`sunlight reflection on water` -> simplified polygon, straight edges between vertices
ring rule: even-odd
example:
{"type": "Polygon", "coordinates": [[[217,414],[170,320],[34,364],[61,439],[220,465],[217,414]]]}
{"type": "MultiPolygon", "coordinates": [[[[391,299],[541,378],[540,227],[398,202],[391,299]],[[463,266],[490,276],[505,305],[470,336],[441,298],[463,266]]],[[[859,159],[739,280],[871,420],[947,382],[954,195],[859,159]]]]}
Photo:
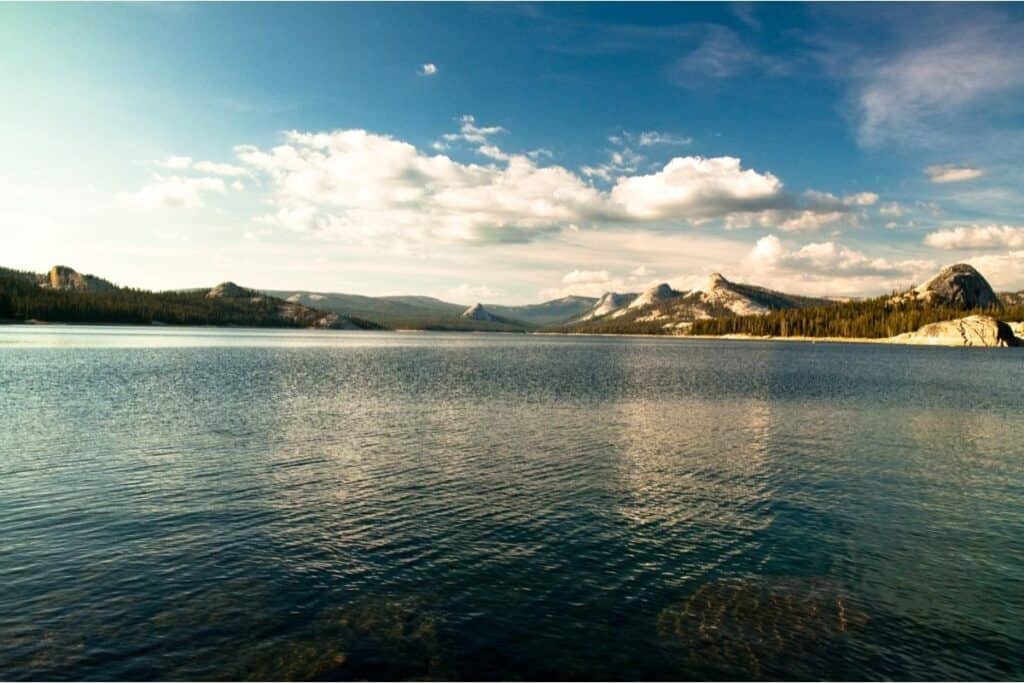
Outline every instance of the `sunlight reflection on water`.
{"type": "Polygon", "coordinates": [[[1024,580],[1023,421],[1019,420],[1020,355],[1006,351],[532,336],[6,326],[0,330],[0,648],[0,678],[729,678],[1018,678],[1024,674],[1024,596],[1014,588],[1024,580]]]}

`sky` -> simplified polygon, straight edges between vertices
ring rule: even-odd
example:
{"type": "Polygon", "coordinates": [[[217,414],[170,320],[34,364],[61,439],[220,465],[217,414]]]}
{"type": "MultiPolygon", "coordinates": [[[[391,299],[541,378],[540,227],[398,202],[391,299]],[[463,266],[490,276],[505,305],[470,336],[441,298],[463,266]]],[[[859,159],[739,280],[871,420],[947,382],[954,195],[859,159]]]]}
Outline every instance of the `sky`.
{"type": "Polygon", "coordinates": [[[943,265],[965,261],[977,266],[997,290],[1024,289],[1024,6],[1007,4],[167,4],[0,4],[0,236],[0,265],[39,272],[59,262],[128,286],[158,289],[210,286],[225,279],[256,288],[434,296],[457,302],[531,303],[572,294],[635,291],[662,281],[687,290],[718,271],[730,279],[808,295],[866,296],[918,283],[943,265]]]}

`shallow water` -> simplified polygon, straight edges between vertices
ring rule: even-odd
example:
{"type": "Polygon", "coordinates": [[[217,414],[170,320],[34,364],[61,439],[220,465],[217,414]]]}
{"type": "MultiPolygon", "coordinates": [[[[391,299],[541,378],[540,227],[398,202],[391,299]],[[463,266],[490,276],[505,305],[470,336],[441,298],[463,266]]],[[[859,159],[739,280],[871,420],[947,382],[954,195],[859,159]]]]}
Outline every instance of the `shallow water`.
{"type": "Polygon", "coordinates": [[[0,679],[617,678],[808,678],[1021,679],[1024,668],[1024,352],[995,350],[626,338],[39,326],[5,326],[0,335],[0,679]]]}

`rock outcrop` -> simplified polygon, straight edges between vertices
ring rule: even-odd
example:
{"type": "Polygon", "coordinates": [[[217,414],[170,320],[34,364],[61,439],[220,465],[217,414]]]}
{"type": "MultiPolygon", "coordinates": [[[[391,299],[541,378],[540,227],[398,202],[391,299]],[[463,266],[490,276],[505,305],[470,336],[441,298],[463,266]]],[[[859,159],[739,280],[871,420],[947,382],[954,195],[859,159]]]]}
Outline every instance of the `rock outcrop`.
{"type": "Polygon", "coordinates": [[[928,324],[916,331],[899,335],[890,339],[891,343],[921,345],[948,346],[996,347],[1021,346],[1024,341],[1015,336],[1013,327],[988,315],[974,315],[962,318],[928,324]]]}
{"type": "Polygon", "coordinates": [[[242,287],[230,281],[219,284],[209,290],[207,294],[207,298],[251,298],[258,295],[254,291],[242,287]]]}
{"type": "Polygon", "coordinates": [[[57,290],[73,291],[94,293],[98,292],[113,291],[116,287],[108,281],[91,275],[84,275],[69,267],[55,264],[40,282],[40,287],[57,290]]]}
{"type": "Polygon", "coordinates": [[[955,264],[944,269],[926,282],[902,296],[918,299],[932,305],[944,305],[965,309],[997,307],[1001,302],[986,279],[974,268],[967,264],[955,264]]]}

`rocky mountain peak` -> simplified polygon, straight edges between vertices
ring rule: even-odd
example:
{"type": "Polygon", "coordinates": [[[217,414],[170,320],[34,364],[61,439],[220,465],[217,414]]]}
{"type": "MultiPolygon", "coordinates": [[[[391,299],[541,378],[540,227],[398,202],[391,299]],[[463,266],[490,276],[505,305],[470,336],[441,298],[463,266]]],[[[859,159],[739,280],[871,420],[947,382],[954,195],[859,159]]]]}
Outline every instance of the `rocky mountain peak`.
{"type": "Polygon", "coordinates": [[[932,304],[954,306],[964,308],[983,308],[999,305],[999,299],[985,278],[973,267],[968,264],[959,263],[946,267],[936,275],[912,291],[912,295],[932,304]]]}
{"type": "Polygon", "coordinates": [[[603,294],[587,313],[576,319],[576,322],[586,321],[612,313],[626,306],[636,298],[637,294],[610,292],[610,291],[603,294]]]}
{"type": "Polygon", "coordinates": [[[478,302],[465,310],[461,315],[461,317],[474,320],[485,321],[496,321],[496,317],[491,314],[482,304],[478,302]]]}
{"type": "Polygon", "coordinates": [[[702,290],[707,292],[714,291],[712,290],[731,284],[721,273],[715,272],[709,275],[702,290]]]}
{"type": "Polygon", "coordinates": [[[233,298],[248,297],[252,295],[251,291],[229,281],[218,284],[207,292],[207,298],[233,298]]]}
{"type": "Polygon", "coordinates": [[[645,290],[629,304],[629,308],[638,308],[676,297],[681,293],[673,290],[669,284],[665,283],[662,283],[652,286],[645,290]]]}

